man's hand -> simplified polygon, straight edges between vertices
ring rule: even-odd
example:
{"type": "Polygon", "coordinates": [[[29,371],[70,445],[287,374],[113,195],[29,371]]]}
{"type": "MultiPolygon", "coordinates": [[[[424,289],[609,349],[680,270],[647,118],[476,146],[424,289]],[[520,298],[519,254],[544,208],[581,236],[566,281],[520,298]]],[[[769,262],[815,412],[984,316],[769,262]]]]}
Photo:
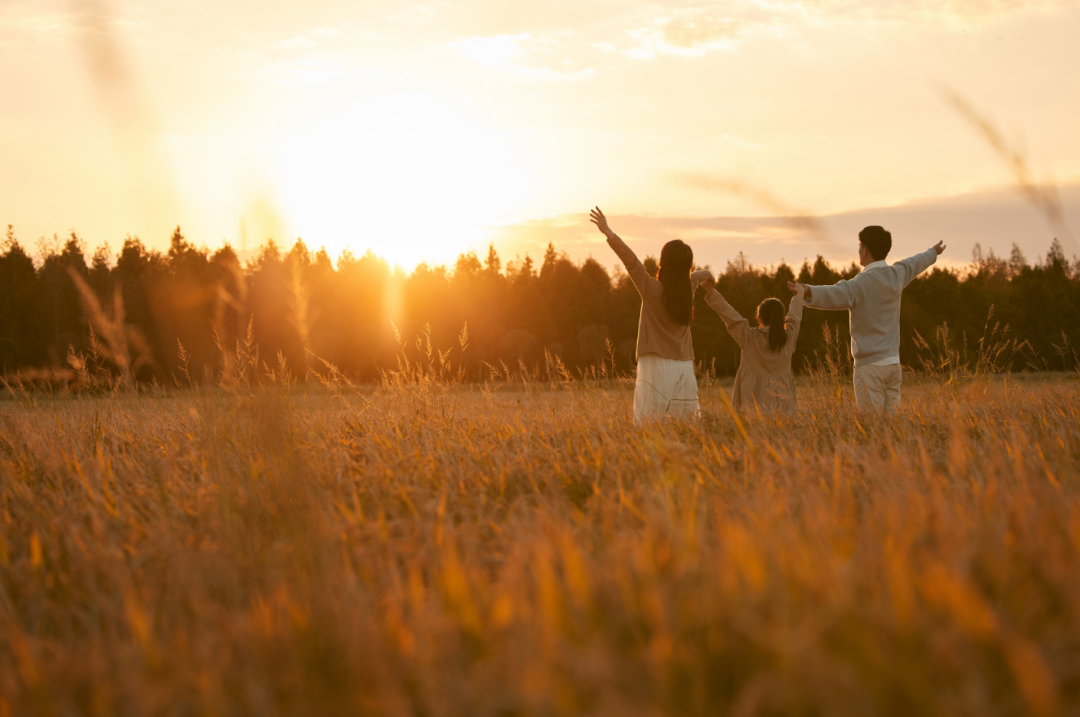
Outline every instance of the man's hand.
{"type": "Polygon", "coordinates": [[[807,289],[806,285],[797,282],[789,281],[787,285],[790,291],[795,295],[805,300],[807,289]]]}
{"type": "Polygon", "coordinates": [[[715,277],[710,274],[709,278],[708,278],[701,282],[700,286],[707,292],[711,291],[715,288],[716,282],[715,277]]]}
{"type": "Polygon", "coordinates": [[[590,219],[606,237],[611,237],[614,233],[609,226],[606,217],[598,207],[594,207],[590,212],[590,219]]]}
{"type": "Polygon", "coordinates": [[[946,247],[943,242],[944,241],[939,241],[933,248],[937,255],[941,255],[944,251],[946,247]]]}

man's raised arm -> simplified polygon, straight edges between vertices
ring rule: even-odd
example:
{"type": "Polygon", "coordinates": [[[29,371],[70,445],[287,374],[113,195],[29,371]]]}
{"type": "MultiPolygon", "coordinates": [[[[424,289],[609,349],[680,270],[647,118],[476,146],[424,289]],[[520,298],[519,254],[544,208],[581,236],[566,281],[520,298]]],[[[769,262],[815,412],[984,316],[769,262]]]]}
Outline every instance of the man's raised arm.
{"type": "Polygon", "coordinates": [[[894,266],[899,267],[904,273],[903,280],[904,286],[906,286],[919,274],[926,270],[936,262],[937,256],[941,254],[945,249],[943,242],[939,242],[937,245],[923,252],[898,262],[894,266]]]}

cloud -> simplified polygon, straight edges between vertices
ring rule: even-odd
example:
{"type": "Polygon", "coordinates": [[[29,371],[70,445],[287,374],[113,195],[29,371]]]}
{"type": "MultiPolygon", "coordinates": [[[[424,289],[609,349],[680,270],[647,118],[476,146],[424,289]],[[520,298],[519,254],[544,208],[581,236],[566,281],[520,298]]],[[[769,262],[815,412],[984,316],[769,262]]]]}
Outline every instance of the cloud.
{"type": "Polygon", "coordinates": [[[736,40],[749,24],[746,20],[727,18],[718,19],[703,18],[699,20],[674,20],[663,26],[663,35],[665,43],[671,47],[688,49],[718,45],[729,44],[736,40]]]}
{"type": "Polygon", "coordinates": [[[878,11],[881,17],[896,20],[903,20],[923,24],[927,23],[944,22],[955,28],[973,23],[978,24],[1006,20],[1021,14],[1041,13],[1058,9],[1063,4],[1045,0],[908,0],[894,5],[884,4],[878,11]]]}
{"type": "Polygon", "coordinates": [[[950,30],[968,29],[973,25],[1002,21],[1024,14],[1052,12],[1062,9],[1063,3],[1052,0],[878,0],[874,2],[852,2],[848,0],[783,0],[772,5],[784,8],[793,17],[803,17],[812,24],[824,25],[849,22],[864,23],[917,25],[950,30]]]}
{"type": "Polygon", "coordinates": [[[734,52],[737,48],[738,32],[735,28],[737,21],[730,21],[730,26],[718,31],[720,27],[718,23],[706,22],[673,23],[665,19],[657,19],[652,25],[630,30],[628,35],[634,41],[634,45],[622,52],[628,56],[639,59],[652,59],[659,55],[674,55],[688,57],[699,57],[718,51],[734,52]]]}
{"type": "Polygon", "coordinates": [[[918,26],[948,31],[965,31],[981,25],[1008,20],[1022,14],[1051,12],[1061,9],[1061,4],[1046,0],[879,0],[875,2],[854,2],[850,0],[737,0],[718,6],[704,6],[693,4],[664,6],[664,14],[642,22],[641,17],[629,12],[615,23],[623,24],[622,39],[608,38],[593,45],[610,52],[615,51],[637,59],[652,59],[664,55],[688,57],[701,57],[719,52],[737,52],[746,41],[768,37],[795,37],[804,32],[827,28],[858,28],[864,31],[897,26],[918,26]]]}
{"type": "Polygon", "coordinates": [[[744,0],[717,6],[668,7],[665,14],[637,24],[624,32],[626,40],[609,43],[609,47],[617,50],[628,56],[640,59],[652,59],[661,55],[688,57],[700,57],[719,52],[736,52],[743,43],[753,38],[782,35],[796,23],[806,24],[807,12],[796,4],[756,2],[744,0]]]}
{"type": "MultiPolygon", "coordinates": [[[[940,240],[947,244],[946,264],[967,263],[976,242],[1005,256],[1016,241],[1031,259],[1045,254],[1053,238],[1038,215],[1007,187],[905,203],[898,206],[867,208],[814,217],[808,226],[804,215],[686,217],[666,215],[609,214],[610,223],[640,256],[657,255],[664,242],[677,238],[692,244],[698,264],[721,267],[741,250],[756,264],[775,264],[784,259],[796,265],[821,253],[833,264],[845,264],[856,259],[857,232],[871,224],[883,225],[893,233],[894,249],[891,259],[897,260],[926,249],[940,240]],[[824,227],[825,238],[813,226],[824,227]]],[[[549,243],[579,261],[590,255],[612,268],[618,263],[585,214],[574,214],[498,227],[492,234],[497,249],[505,256],[529,253],[535,260],[549,243]]],[[[1071,223],[1080,225],[1080,183],[1075,182],[1061,187],[1064,210],[1071,223]]]]}

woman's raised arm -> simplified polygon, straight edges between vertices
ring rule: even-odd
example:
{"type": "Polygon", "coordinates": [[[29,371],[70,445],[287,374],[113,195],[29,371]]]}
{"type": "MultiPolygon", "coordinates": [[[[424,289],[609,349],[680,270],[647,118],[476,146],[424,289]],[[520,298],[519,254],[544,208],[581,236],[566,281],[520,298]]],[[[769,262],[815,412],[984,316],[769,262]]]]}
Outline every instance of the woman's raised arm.
{"type": "Polygon", "coordinates": [[[609,245],[624,264],[631,279],[640,294],[644,291],[650,277],[643,265],[634,253],[622,239],[612,231],[606,218],[598,207],[594,207],[590,212],[590,219],[606,237],[609,245]]]}

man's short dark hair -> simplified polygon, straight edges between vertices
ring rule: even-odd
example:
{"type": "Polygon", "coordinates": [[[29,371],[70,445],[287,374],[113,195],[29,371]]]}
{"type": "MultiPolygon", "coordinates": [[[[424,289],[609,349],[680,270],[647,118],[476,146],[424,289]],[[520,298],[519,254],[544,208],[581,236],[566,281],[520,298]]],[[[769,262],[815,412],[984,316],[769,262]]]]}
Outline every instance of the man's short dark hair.
{"type": "Polygon", "coordinates": [[[880,261],[886,258],[892,246],[892,240],[891,233],[880,226],[866,226],[859,234],[859,240],[868,250],[875,261],[880,261]]]}

